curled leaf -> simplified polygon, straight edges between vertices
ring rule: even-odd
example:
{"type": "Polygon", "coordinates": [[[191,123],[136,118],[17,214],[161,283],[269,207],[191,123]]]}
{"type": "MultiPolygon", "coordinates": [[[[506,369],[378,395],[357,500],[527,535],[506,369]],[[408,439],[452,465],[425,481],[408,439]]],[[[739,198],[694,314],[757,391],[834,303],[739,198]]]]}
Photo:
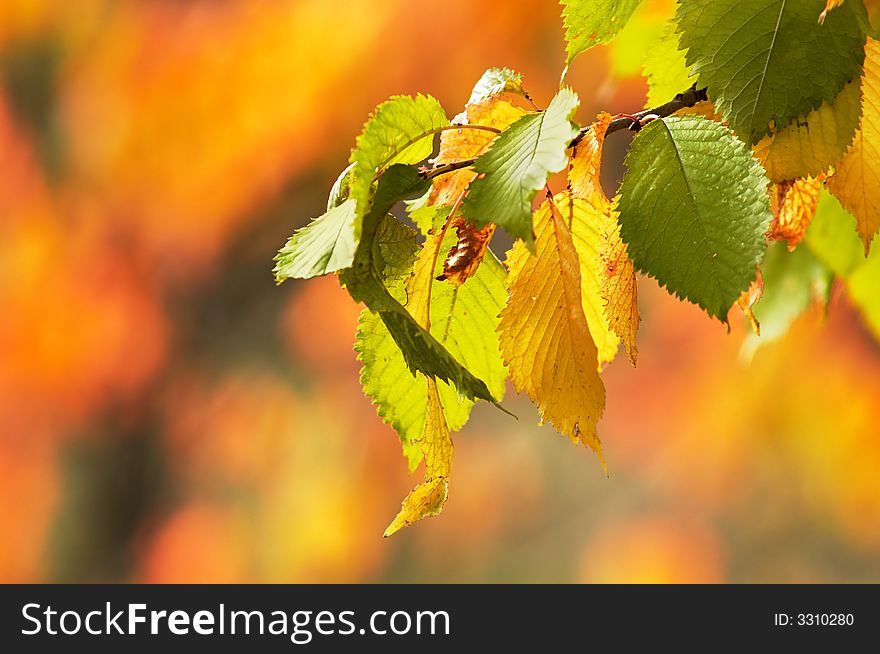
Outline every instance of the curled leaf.
{"type": "Polygon", "coordinates": [[[424,454],[425,464],[425,480],[415,487],[402,502],[401,510],[384,532],[383,537],[390,536],[402,528],[418,521],[425,517],[439,515],[448,496],[448,484],[453,458],[453,444],[435,383],[432,379],[428,379],[428,401],[424,432],[419,445],[424,454]]]}
{"type": "Polygon", "coordinates": [[[444,264],[443,272],[436,278],[441,281],[448,280],[457,285],[461,285],[476,272],[482,261],[496,227],[494,223],[488,224],[481,228],[475,226],[459,216],[453,224],[457,235],[456,244],[450,249],[444,264]]]}
{"type": "Polygon", "coordinates": [[[467,104],[474,105],[481,103],[493,97],[506,93],[516,94],[528,98],[528,94],[524,91],[521,74],[506,68],[491,68],[485,71],[474,87],[467,104]]]}

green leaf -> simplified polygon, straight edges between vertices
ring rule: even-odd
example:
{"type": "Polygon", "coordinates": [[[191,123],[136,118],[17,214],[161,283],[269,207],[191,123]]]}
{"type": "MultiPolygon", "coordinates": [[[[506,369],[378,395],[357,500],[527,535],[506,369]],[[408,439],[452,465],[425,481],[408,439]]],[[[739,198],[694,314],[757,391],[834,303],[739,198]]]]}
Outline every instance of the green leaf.
{"type": "Polygon", "coordinates": [[[475,85],[467,104],[471,105],[480,103],[494,96],[505,92],[525,95],[523,88],[521,74],[506,68],[489,68],[481,77],[475,85]]]}
{"type": "Polygon", "coordinates": [[[331,188],[327,204],[327,212],[338,206],[348,199],[350,194],[350,187],[355,167],[353,163],[347,166],[338,177],[331,188]]]}
{"type": "MultiPolygon", "coordinates": [[[[365,308],[360,315],[355,348],[362,365],[360,380],[366,395],[373,399],[380,417],[395,429],[401,440],[404,452],[413,470],[423,454],[415,441],[420,436],[424,426],[427,392],[427,377],[412,375],[406,365],[400,350],[377,313],[365,308]]],[[[384,266],[380,274],[389,293],[399,302],[406,303],[405,285],[419,252],[415,231],[390,216],[385,216],[377,231],[376,242],[381,251],[384,266]]]]}
{"type": "Polygon", "coordinates": [[[397,257],[393,251],[383,250],[380,230],[387,219],[387,213],[397,201],[425,193],[430,183],[408,165],[393,165],[380,178],[372,208],[364,220],[362,237],[351,268],[342,271],[340,279],[352,297],[378,314],[402,352],[408,368],[413,375],[418,371],[442,381],[453,383],[461,394],[469,398],[479,398],[494,402],[494,398],[485,383],[462,366],[441,343],[423,328],[385,286],[386,266],[397,257]]]}
{"type": "Polygon", "coordinates": [[[787,334],[793,322],[817,301],[824,302],[829,295],[833,274],[806,248],[798,247],[790,253],[783,241],[776,241],[769,245],[761,267],[763,278],[763,296],[752,308],[761,328],[760,337],[750,332],[744,340],[740,354],[745,359],[751,359],[759,347],[779,340],[787,334]]]}
{"type": "Polygon", "coordinates": [[[666,102],[677,94],[691,87],[696,80],[690,75],[685,58],[685,51],[679,48],[679,38],[674,21],[670,21],[665,26],[659,37],[652,44],[643,65],[643,71],[648,83],[648,90],[646,107],[654,107],[666,102]]]}
{"type": "Polygon", "coordinates": [[[697,304],[713,316],[725,322],[728,309],[753,280],[765,248],[764,235],[772,218],[767,190],[768,182],[760,166],[743,143],[725,126],[700,117],[671,117],[649,123],[635,138],[626,160],[627,170],[620,190],[619,217],[622,238],[629,246],[629,253],[639,270],[654,277],[673,294],[697,304]]]}
{"type": "MultiPolygon", "coordinates": [[[[490,251],[475,275],[460,286],[447,282],[434,281],[431,296],[431,334],[459,361],[478,377],[485,380],[494,397],[502,398],[507,372],[501,360],[496,329],[499,321],[498,314],[506,299],[505,270],[490,251]]],[[[428,400],[428,383],[424,375],[411,375],[400,350],[379,316],[366,309],[361,316],[355,349],[363,365],[360,376],[365,392],[376,404],[379,415],[396,429],[412,469],[418,464],[422,455],[416,442],[423,434],[428,400]]],[[[448,426],[453,432],[461,429],[467,421],[473,402],[460,396],[454,387],[439,381],[437,387],[448,426]]],[[[406,242],[396,237],[399,265],[394,269],[407,271],[403,274],[386,278],[389,292],[402,301],[406,301],[406,284],[418,247],[409,229],[410,234],[406,242]]],[[[407,310],[417,314],[421,312],[424,299],[411,292],[407,310]]],[[[454,233],[450,230],[440,247],[441,254],[446,252],[457,242],[454,233]]],[[[443,258],[439,256],[432,271],[425,271],[435,277],[443,270],[443,258]]],[[[397,231],[408,230],[397,222],[397,231]]]]}
{"type": "Polygon", "coordinates": [[[395,96],[378,106],[363,128],[350,159],[354,167],[349,181],[350,195],[356,202],[355,234],[360,236],[362,219],[369,210],[371,190],[378,175],[395,163],[414,164],[430,156],[433,149],[433,136],[449,123],[443,108],[435,98],[419,94],[415,98],[407,96],[395,96]]]}
{"type": "Polygon", "coordinates": [[[568,163],[566,150],[579,131],[570,120],[579,103],[576,93],[564,87],[555,97],[545,112],[528,114],[519,119],[497,137],[491,146],[474,164],[474,170],[484,175],[471,183],[469,192],[462,204],[461,213],[479,227],[493,222],[502,227],[511,235],[522,239],[527,243],[532,243],[532,202],[537,191],[544,187],[550,174],[564,170],[568,163]]]}
{"type": "Polygon", "coordinates": [[[642,0],[562,0],[563,11],[562,15],[565,31],[567,59],[566,65],[570,64],[576,56],[597,44],[607,42],[623,28],[642,0]]]}
{"type": "Polygon", "coordinates": [[[432,191],[430,189],[424,195],[411,201],[406,201],[406,210],[410,218],[422,235],[427,236],[442,226],[449,214],[451,207],[433,204],[429,204],[432,191]]]}
{"type": "Polygon", "coordinates": [[[355,203],[350,199],[333,208],[303,228],[297,230],[275,257],[276,264],[274,271],[276,282],[280,283],[289,278],[307,279],[348,268],[352,264],[357,244],[354,237],[355,203]]]}
{"type": "Polygon", "coordinates": [[[842,278],[846,278],[866,261],[864,246],[857,233],[855,218],[842,207],[833,195],[824,190],[822,190],[816,212],[804,237],[804,244],[836,275],[842,278]]]}
{"type": "Polygon", "coordinates": [[[823,191],[817,211],[803,241],[815,256],[844,281],[850,301],[859,311],[868,327],[876,338],[880,341],[880,248],[878,244],[880,236],[874,238],[870,255],[866,258],[864,246],[855,229],[856,219],[842,208],[834,197],[823,191]]]}
{"type": "Polygon", "coordinates": [[[865,56],[866,14],[862,2],[849,1],[829,14],[823,26],[817,19],[827,0],[688,0],[679,2],[676,18],[683,48],[687,50],[686,60],[701,87],[707,87],[710,99],[740,137],[750,145],[771,132],[771,125],[781,129],[797,117],[818,108],[825,101],[832,101],[848,82],[860,76],[865,56]]]}
{"type": "MultiPolygon", "coordinates": [[[[666,10],[665,3],[642,3],[623,28],[610,42],[607,49],[609,70],[618,79],[622,79],[640,76],[644,61],[651,51],[652,44],[657,40],[664,27],[664,19],[675,10],[672,5],[666,10]]],[[[678,91],[685,90],[686,86],[678,91]]]]}

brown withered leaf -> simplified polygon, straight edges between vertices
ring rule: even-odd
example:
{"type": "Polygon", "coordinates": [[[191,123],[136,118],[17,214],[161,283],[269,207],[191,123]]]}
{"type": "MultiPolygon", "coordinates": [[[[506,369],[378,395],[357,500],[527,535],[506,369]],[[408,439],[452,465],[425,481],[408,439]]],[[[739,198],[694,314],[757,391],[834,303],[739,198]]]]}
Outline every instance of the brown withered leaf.
{"type": "Polygon", "coordinates": [[[495,223],[489,223],[480,229],[465,219],[457,217],[453,225],[459,238],[456,244],[449,252],[445,262],[443,272],[436,278],[441,281],[448,280],[458,285],[462,284],[476,272],[484,256],[490,240],[496,228],[495,223]]]}

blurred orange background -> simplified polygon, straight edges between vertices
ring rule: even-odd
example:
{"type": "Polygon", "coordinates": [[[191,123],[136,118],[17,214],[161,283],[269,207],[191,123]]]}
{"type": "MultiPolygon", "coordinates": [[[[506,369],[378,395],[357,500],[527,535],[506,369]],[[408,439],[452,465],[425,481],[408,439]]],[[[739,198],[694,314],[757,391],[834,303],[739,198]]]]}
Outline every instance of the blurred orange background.
{"type": "MultiPolygon", "coordinates": [[[[481,405],[457,440],[450,501],[443,514],[385,540],[380,535],[419,476],[408,475],[396,435],[382,424],[360,390],[353,344],[358,308],[332,278],[273,285],[271,257],[293,230],[318,214],[364,120],[375,105],[393,94],[421,91],[437,96],[451,116],[461,110],[473,84],[488,66],[508,66],[525,74],[526,86],[541,105],[552,97],[565,58],[560,9],[550,0],[472,2],[179,0],[4,0],[0,11],[0,582],[89,582],[880,582],[880,349],[838,288],[827,318],[815,311],[800,318],[787,338],[761,347],[749,365],[738,355],[746,328],[735,322],[733,332],[642,279],[638,369],[621,357],[607,370],[608,406],[600,427],[611,476],[606,479],[594,455],[540,426],[528,401],[509,392],[505,404],[520,420],[481,405]]],[[[568,80],[581,95],[580,122],[588,123],[598,110],[633,111],[646,101],[640,59],[672,7],[672,0],[648,0],[613,47],[598,47],[575,63],[568,80]]],[[[606,176],[610,191],[620,178],[628,138],[622,134],[606,145],[606,176]]]]}

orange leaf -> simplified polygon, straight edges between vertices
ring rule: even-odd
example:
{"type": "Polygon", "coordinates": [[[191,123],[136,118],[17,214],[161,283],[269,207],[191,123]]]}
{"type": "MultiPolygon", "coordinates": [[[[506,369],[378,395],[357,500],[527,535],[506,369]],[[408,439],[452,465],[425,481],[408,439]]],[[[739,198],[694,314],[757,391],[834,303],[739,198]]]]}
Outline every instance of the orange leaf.
{"type": "Polygon", "coordinates": [[[773,240],[787,240],[789,251],[793,250],[803,238],[816,211],[819,199],[821,178],[804,178],[798,180],[780,183],[776,187],[778,207],[768,233],[768,239],[773,240]]]}

